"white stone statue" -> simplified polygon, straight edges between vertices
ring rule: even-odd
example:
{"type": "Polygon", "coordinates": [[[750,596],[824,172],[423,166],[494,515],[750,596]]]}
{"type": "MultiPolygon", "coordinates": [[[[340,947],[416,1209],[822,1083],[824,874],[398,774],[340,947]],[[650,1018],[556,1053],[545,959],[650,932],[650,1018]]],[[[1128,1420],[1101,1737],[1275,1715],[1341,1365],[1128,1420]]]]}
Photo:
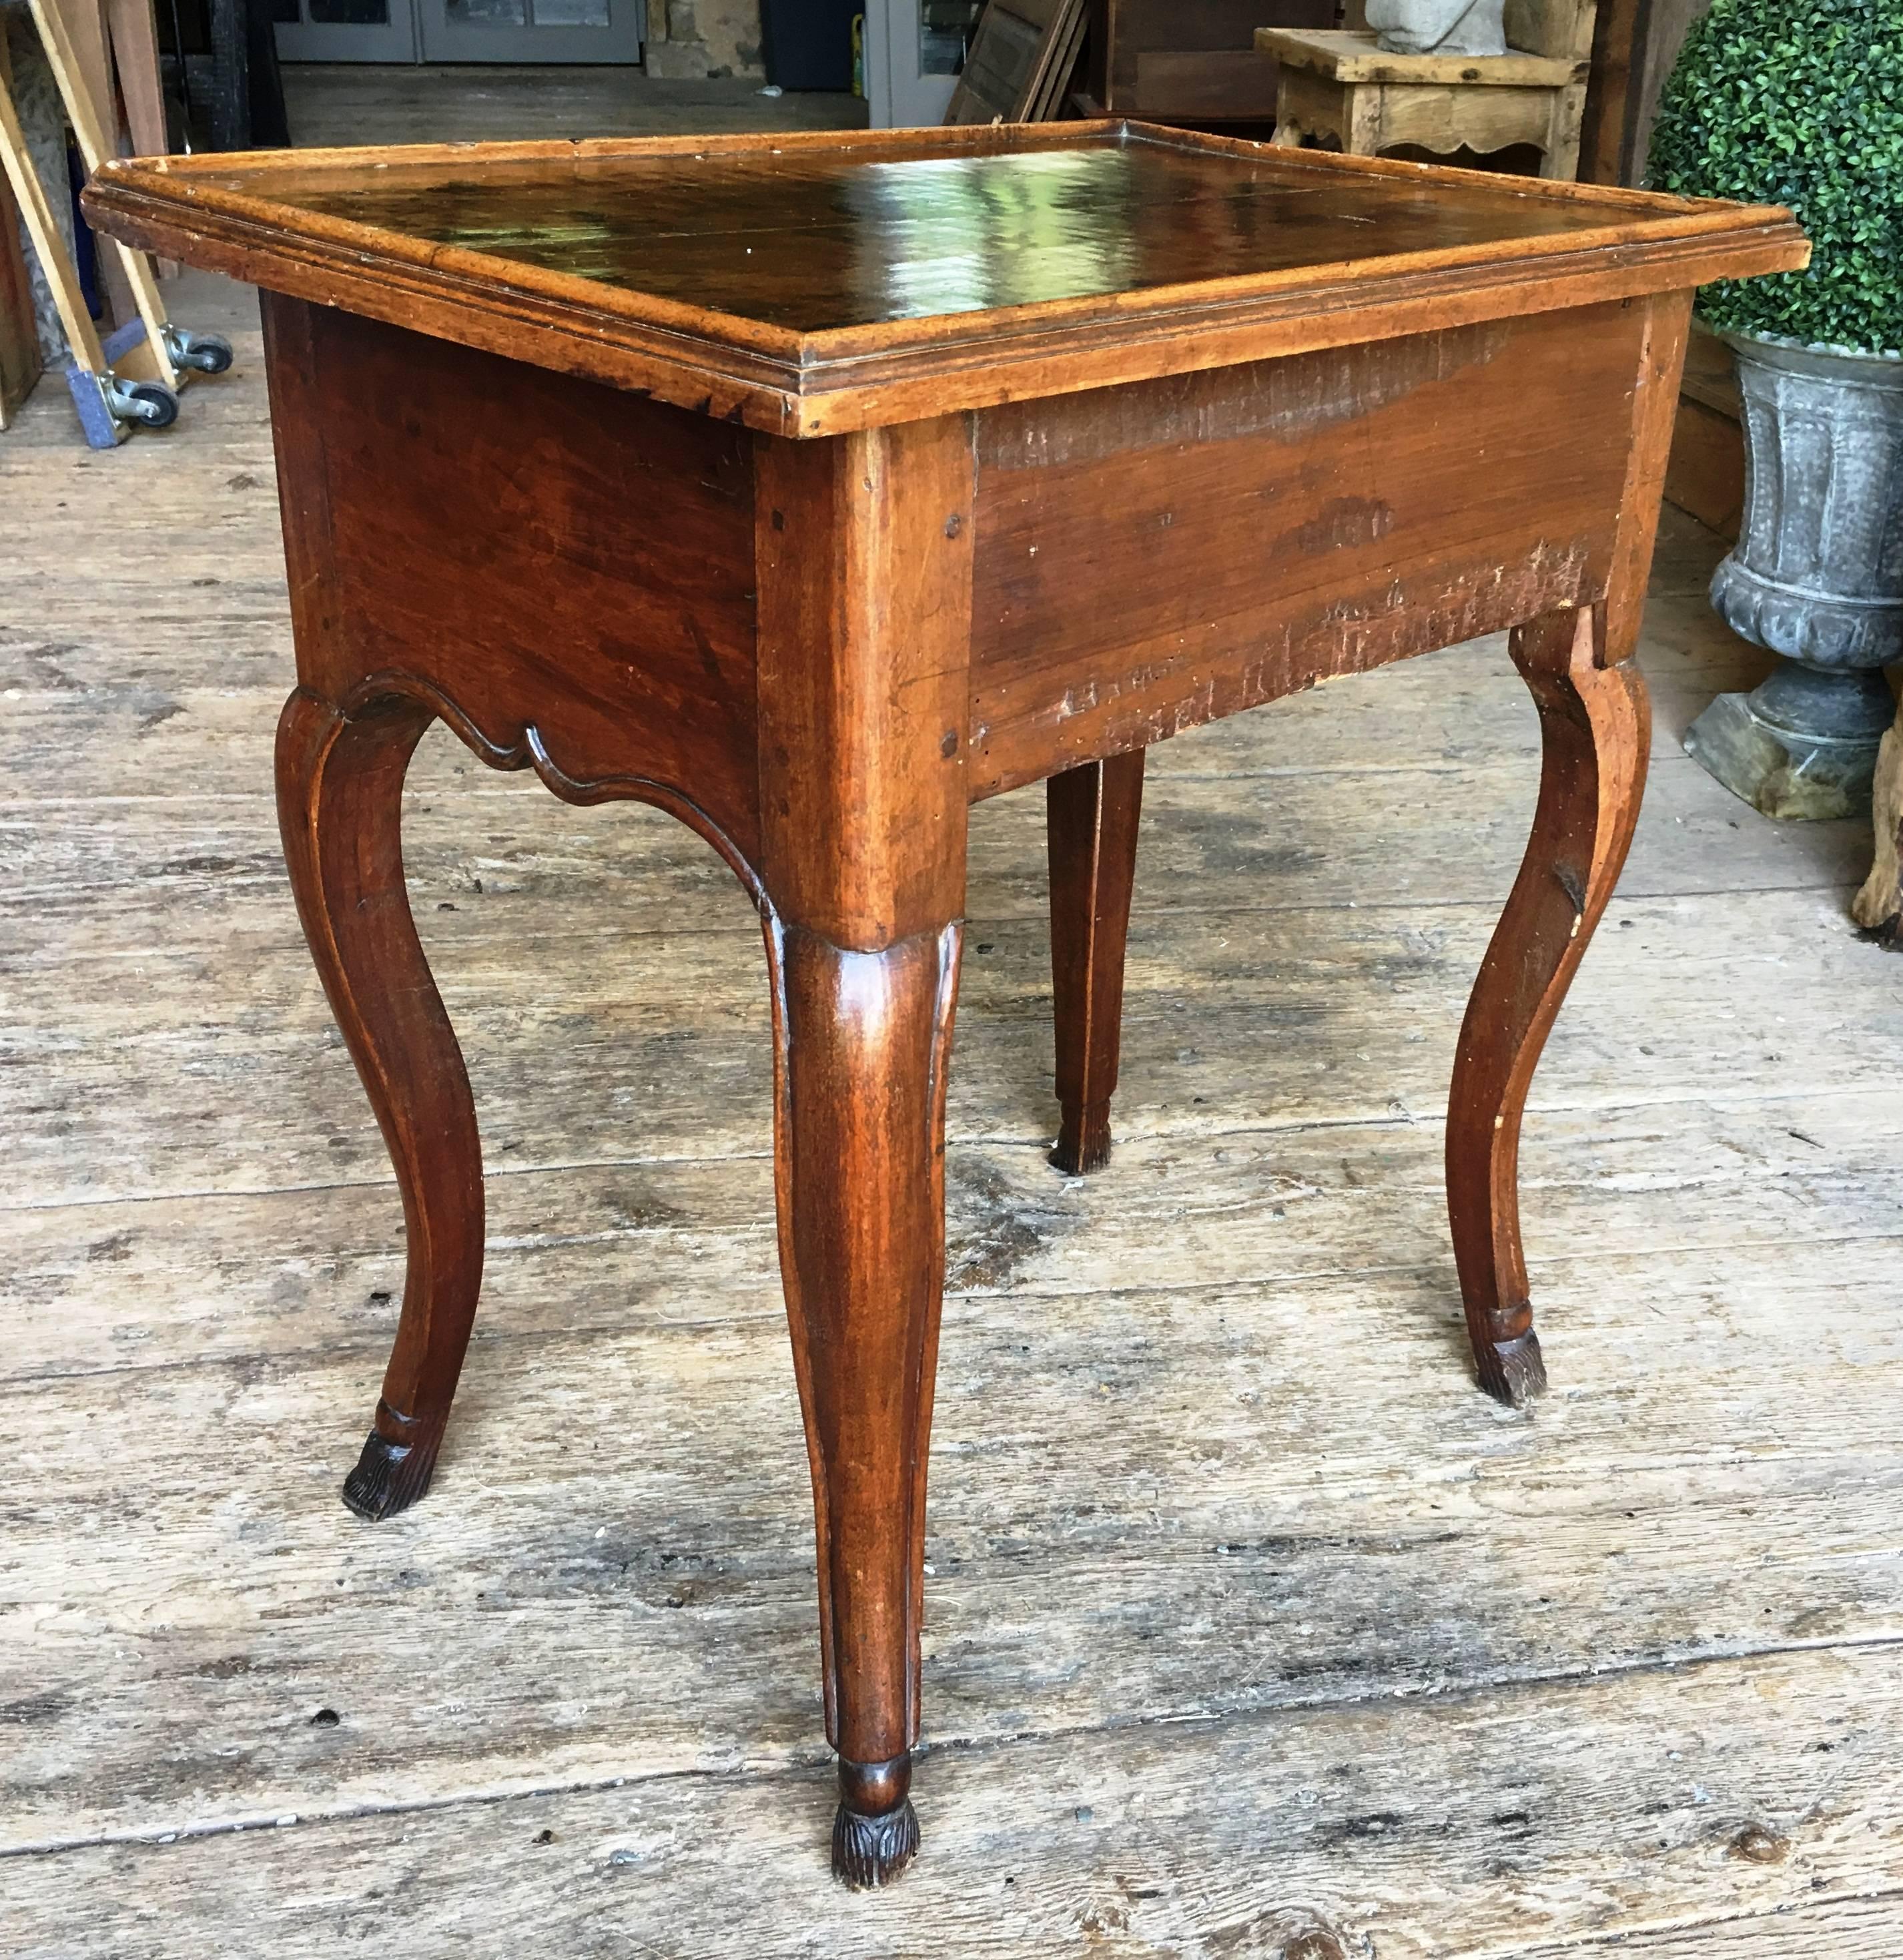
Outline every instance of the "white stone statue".
{"type": "Polygon", "coordinates": [[[1507,52],[1503,20],[1505,0],[1367,0],[1367,18],[1369,26],[1376,31],[1378,47],[1385,51],[1399,53],[1497,56],[1507,52]]]}

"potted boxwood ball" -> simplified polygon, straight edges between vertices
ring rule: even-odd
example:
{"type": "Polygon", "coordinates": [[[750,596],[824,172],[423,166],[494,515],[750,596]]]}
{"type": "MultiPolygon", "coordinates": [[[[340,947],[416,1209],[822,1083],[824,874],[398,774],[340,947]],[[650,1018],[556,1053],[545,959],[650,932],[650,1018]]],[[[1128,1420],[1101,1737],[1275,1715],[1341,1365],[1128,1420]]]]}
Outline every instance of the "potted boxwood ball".
{"type": "Polygon", "coordinates": [[[1771,816],[1823,818],[1867,810],[1878,743],[1895,708],[1880,669],[1903,657],[1903,0],[1717,0],[1690,33],[1666,90],[1651,145],[1649,182],[1660,190],[1790,206],[1815,249],[1807,270],[1704,288],[1698,310],[1736,350],[1745,434],[1747,492],[1739,542],[1712,581],[1712,603],[1734,631],[1781,657],[1775,671],[1752,693],[1721,695],[1695,722],[1685,745],[1710,775],[1771,816]]]}

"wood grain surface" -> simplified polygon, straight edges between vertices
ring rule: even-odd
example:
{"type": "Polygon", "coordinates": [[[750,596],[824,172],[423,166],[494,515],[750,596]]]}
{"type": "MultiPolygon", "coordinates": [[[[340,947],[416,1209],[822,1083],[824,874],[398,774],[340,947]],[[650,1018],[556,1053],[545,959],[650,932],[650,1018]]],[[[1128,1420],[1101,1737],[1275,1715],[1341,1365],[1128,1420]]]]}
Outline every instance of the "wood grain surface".
{"type": "Polygon", "coordinates": [[[1536,316],[989,410],[979,418],[979,542],[973,609],[973,795],[992,794],[1109,750],[1137,747],[1313,684],[1602,597],[1608,589],[1636,415],[1675,389],[1640,385],[1650,310],[1637,303],[1536,316]]]}
{"type": "MultiPolygon", "coordinates": [[[[47,398],[0,445],[0,500],[30,514],[29,547],[0,565],[0,983],[5,1039],[0,1507],[0,1946],[35,1960],[332,1954],[355,1941],[447,1956],[470,1939],[565,1954],[1144,1954],[1892,1960],[1903,1901],[1895,1801],[1903,1480],[1895,959],[1844,929],[1868,832],[1769,824],[1710,784],[1675,746],[1703,700],[1761,674],[1701,597],[1722,543],[1669,517],[1640,655],[1657,708],[1651,786],[1629,863],[1541,1068],[1522,1145],[1529,1265],[1562,1388],[1528,1416],[1472,1392],[1441,1203],[1446,1074],[1468,989],[1526,845],[1539,776],[1538,714],[1497,638],[1313,692],[1163,746],[1148,759],[1113,1163],[1089,1180],[1058,1176],[1042,797],[1004,795],[973,810],[966,969],[947,1121],[950,1262],[925,1552],[928,1855],[889,1898],[835,1894],[812,1635],[810,1497],[772,1230],[770,1013],[753,906],[714,851],[658,812],[568,807],[429,735],[405,792],[409,901],[463,1042],[488,1160],[488,1290],[431,1503],[371,1532],[336,1507],[333,1485],[396,1324],[403,1215],[383,1146],[301,943],[275,833],[269,749],[290,653],[257,337],[237,313],[239,361],[179,440],[90,458],[47,398]]],[[[209,282],[180,303],[220,324],[209,282]]]]}
{"type": "Polygon", "coordinates": [[[282,153],[109,163],[85,194],[100,228],[259,285],[788,435],[823,434],[1221,364],[1663,291],[1803,264],[1809,248],[1787,212],[1306,152],[1120,122],[944,129],[513,145],[282,153]]]}

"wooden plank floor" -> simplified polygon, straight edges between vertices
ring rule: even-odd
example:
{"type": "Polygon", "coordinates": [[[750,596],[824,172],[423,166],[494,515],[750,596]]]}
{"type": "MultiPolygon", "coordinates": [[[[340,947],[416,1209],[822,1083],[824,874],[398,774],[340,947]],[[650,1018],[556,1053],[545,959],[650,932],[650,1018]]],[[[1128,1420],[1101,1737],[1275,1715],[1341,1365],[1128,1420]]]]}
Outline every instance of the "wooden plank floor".
{"type": "Polygon", "coordinates": [[[951,1121],[952,1263],[932,1473],[921,1863],[890,1895],[854,1899],[826,1876],[830,1771],[820,1745],[810,1510],[770,1226],[767,1002],[752,914],[711,853],[651,812],[571,809],[429,737],[406,816],[414,902],[470,1061],[492,1176],[489,1278],[438,1488],[415,1513],[368,1527],[336,1500],[372,1408],[401,1284],[400,1214],[379,1141],[300,944],[269,797],[272,724],[291,670],[255,316],[235,289],[188,278],[176,316],[238,330],[237,371],[194,390],[176,431],[91,455],[51,387],[0,445],[0,1953],[50,1960],[248,1955],[1169,1955],[1198,1960],[1631,1953],[1671,1960],[1893,1960],[1903,1949],[1903,1140],[1898,963],[1854,938],[1844,912],[1868,845],[1855,826],[1774,826],[1717,789],[1678,749],[1689,715],[1758,670],[1702,603],[1715,542],[1669,519],[1643,654],[1660,707],[1652,789],[1630,867],[1535,1082],[1523,1166],[1529,1250],[1555,1392],[1532,1414],[1502,1411],[1470,1384],[1441,1202],[1440,1128],[1454,1031],[1531,817],[1535,720],[1497,641],[1456,648],[1180,739],[1155,753],[1134,921],[1119,1156],[1087,1184],[1055,1175],[1039,796],[979,809],[951,1121]]]}

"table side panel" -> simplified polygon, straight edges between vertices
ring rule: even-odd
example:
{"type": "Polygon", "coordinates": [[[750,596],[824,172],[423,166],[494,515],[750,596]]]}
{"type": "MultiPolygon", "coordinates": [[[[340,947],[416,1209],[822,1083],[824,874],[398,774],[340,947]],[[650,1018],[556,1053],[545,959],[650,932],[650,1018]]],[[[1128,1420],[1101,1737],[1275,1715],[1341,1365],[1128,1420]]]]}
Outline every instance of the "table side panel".
{"type": "Polygon", "coordinates": [[[752,437],[737,427],[336,310],[266,294],[268,344],[301,680],[340,703],[371,675],[401,673],[441,693],[504,767],[534,763],[562,793],[613,782],[603,794],[643,794],[625,780],[643,778],[669,793],[649,800],[692,806],[752,864],[759,850],[752,437]]]}
{"type": "Polygon", "coordinates": [[[1615,301],[994,409],[980,416],[971,743],[974,800],[1306,688],[1604,596],[1609,581],[1644,343],[1646,304],[1615,301]]]}

